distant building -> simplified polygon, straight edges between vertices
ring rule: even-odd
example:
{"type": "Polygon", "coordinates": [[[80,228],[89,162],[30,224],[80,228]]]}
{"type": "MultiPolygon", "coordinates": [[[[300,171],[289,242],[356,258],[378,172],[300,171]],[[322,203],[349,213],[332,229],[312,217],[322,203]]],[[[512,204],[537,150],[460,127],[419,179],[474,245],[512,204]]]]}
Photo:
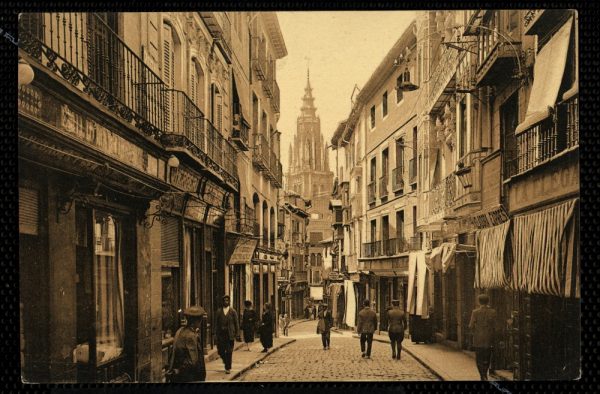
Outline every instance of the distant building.
{"type": "Polygon", "coordinates": [[[316,114],[309,73],[307,75],[307,82],[300,115],[297,119],[297,129],[293,144],[290,148],[288,173],[287,178],[287,188],[297,193],[307,200],[311,200],[311,208],[307,210],[310,214],[310,221],[308,227],[309,257],[310,271],[309,284],[320,284],[322,280],[323,263],[322,248],[319,243],[331,233],[331,213],[328,208],[330,199],[331,188],[333,183],[333,172],[329,170],[328,152],[326,148],[320,126],[320,119],[316,114]]]}

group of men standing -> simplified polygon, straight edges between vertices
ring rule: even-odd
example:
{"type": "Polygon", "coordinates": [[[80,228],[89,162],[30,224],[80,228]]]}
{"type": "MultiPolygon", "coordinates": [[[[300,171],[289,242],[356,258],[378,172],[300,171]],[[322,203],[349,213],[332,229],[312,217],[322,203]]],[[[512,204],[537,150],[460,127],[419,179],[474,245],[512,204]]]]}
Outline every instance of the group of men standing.
{"type": "MultiPolygon", "coordinates": [[[[187,323],[179,329],[175,335],[174,342],[174,348],[170,360],[167,378],[168,382],[185,382],[206,381],[206,371],[203,344],[201,338],[201,329],[202,321],[206,316],[205,310],[199,306],[192,306],[183,311],[187,323]]],[[[230,297],[226,294],[222,300],[222,306],[217,312],[215,318],[215,330],[218,353],[224,364],[225,374],[231,374],[233,353],[235,341],[241,341],[240,332],[240,325],[237,311],[230,306],[230,297]]],[[[270,304],[266,303],[259,327],[260,339],[264,353],[273,346],[273,338],[274,324],[270,304]]],[[[249,344],[254,342],[255,331],[258,321],[256,312],[252,307],[252,301],[245,301],[245,307],[241,327],[248,352],[250,351],[249,344]]]]}

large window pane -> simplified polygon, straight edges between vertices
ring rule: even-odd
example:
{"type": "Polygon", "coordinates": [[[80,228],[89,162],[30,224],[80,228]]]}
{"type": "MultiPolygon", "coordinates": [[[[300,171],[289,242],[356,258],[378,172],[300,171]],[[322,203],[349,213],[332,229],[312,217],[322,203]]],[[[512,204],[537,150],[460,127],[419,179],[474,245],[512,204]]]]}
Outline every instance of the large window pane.
{"type": "Polygon", "coordinates": [[[96,334],[97,360],[99,364],[116,358],[123,352],[124,334],[123,278],[121,244],[121,223],[109,214],[95,210],[94,215],[94,267],[95,289],[96,320],[97,326],[96,334]]]}

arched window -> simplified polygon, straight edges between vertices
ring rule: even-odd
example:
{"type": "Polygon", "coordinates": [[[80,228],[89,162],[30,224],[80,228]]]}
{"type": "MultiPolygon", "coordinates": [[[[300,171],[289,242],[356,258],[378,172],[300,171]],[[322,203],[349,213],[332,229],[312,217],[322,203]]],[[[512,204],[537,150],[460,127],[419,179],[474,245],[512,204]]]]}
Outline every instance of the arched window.
{"type": "Polygon", "coordinates": [[[205,76],[204,72],[202,68],[198,63],[197,59],[193,58],[190,73],[190,84],[189,89],[191,98],[195,105],[205,114],[205,76]]]}

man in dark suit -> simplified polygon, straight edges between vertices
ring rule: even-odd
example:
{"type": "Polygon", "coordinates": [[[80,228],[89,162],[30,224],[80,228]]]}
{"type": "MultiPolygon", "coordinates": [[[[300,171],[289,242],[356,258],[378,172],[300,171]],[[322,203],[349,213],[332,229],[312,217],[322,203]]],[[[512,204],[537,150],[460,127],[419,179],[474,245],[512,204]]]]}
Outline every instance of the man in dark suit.
{"type": "Polygon", "coordinates": [[[229,374],[231,370],[232,360],[232,354],[235,340],[238,336],[239,330],[239,324],[237,312],[232,308],[230,306],[230,297],[226,294],[223,298],[223,307],[218,310],[216,317],[216,326],[217,346],[218,352],[224,363],[225,369],[225,373],[229,374]]]}
{"type": "Polygon", "coordinates": [[[392,358],[394,359],[401,360],[402,341],[404,338],[404,332],[407,326],[406,317],[405,313],[400,307],[400,300],[392,300],[392,308],[387,312],[388,322],[388,332],[392,349],[392,358]]]}
{"type": "Polygon", "coordinates": [[[193,306],[184,310],[184,314],[186,318],[187,324],[179,329],[175,335],[173,351],[170,358],[170,363],[169,370],[167,374],[167,382],[172,383],[178,383],[204,381],[206,377],[206,370],[200,329],[206,314],[205,310],[199,306],[193,306]]]}
{"type": "Polygon", "coordinates": [[[482,381],[486,381],[488,376],[488,371],[490,364],[491,354],[494,344],[495,339],[496,311],[489,306],[489,297],[484,294],[478,296],[478,301],[480,305],[478,309],[473,310],[469,326],[473,334],[473,347],[476,353],[476,363],[482,381]]]}
{"type": "Polygon", "coordinates": [[[375,311],[370,308],[370,302],[368,299],[363,302],[364,308],[360,311],[358,315],[357,332],[360,336],[360,341],[362,357],[369,359],[371,355],[371,351],[374,331],[376,330],[377,324],[377,316],[375,311]],[[367,346],[365,353],[365,342],[367,346]]]}

